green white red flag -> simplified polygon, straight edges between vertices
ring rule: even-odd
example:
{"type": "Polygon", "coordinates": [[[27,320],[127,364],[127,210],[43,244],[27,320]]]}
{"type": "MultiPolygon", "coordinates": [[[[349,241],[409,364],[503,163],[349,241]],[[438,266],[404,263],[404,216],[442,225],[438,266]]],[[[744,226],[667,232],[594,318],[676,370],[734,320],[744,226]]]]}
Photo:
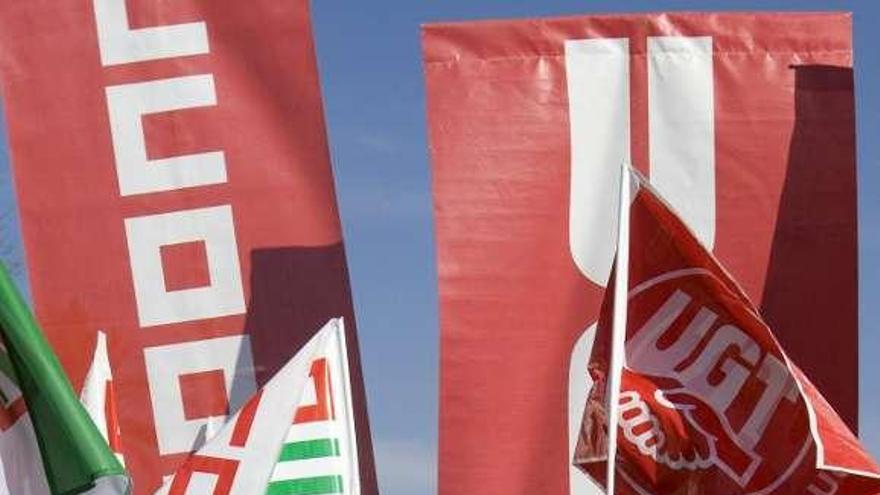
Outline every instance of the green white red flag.
{"type": "Polygon", "coordinates": [[[354,421],[345,337],[340,318],[338,330],[329,336],[324,351],[312,361],[309,374],[310,378],[285,438],[266,491],[267,495],[278,495],[311,493],[360,495],[359,466],[356,429],[354,421]]]}
{"type": "Polygon", "coordinates": [[[629,281],[624,304],[625,323],[613,332],[626,338],[619,396],[609,385],[612,323],[616,302],[614,290],[606,290],[589,368],[595,384],[588,399],[574,462],[602,484],[609,452],[608,429],[616,427],[616,493],[662,494],[685,493],[763,494],[772,495],[832,494],[871,495],[880,492],[880,470],[828,402],[791,360],[742,288],[640,176],[629,214],[629,262],[610,278],[609,289],[619,280],[629,281]],[[620,404],[616,412],[610,401],[620,404]]]}
{"type": "Polygon", "coordinates": [[[349,384],[344,324],[342,319],[332,319],[260,390],[241,409],[204,447],[190,457],[156,495],[249,495],[264,493],[269,495],[294,494],[360,494],[359,466],[351,394],[349,384]]]}
{"type": "Polygon", "coordinates": [[[77,398],[57,359],[4,267],[0,264],[0,370],[0,478],[0,495],[63,495],[72,494],[113,495],[128,493],[130,487],[128,477],[77,398]]]}

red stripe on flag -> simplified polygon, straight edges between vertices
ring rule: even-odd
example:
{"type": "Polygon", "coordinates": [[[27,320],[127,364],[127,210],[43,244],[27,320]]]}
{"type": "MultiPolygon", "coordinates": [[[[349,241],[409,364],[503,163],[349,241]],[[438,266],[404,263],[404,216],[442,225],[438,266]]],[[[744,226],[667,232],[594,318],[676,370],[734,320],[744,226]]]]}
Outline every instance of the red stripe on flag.
{"type": "Polygon", "coordinates": [[[295,414],[294,423],[307,423],[312,422],[325,421],[334,417],[333,406],[331,399],[331,384],[329,378],[326,359],[321,358],[313,361],[310,372],[316,391],[316,403],[312,405],[304,406],[298,408],[295,414]]]}
{"type": "Polygon", "coordinates": [[[113,452],[117,453],[121,453],[121,434],[119,424],[118,412],[117,411],[115,394],[112,380],[107,380],[105,387],[105,414],[107,425],[107,430],[108,442],[113,452]]]}
{"type": "Polygon", "coordinates": [[[237,447],[243,447],[246,445],[260,402],[262,395],[261,389],[242,409],[234,429],[230,442],[230,446],[237,447]]]}
{"type": "Polygon", "coordinates": [[[194,472],[214,474],[218,476],[217,477],[212,495],[227,495],[231,492],[232,486],[239,463],[238,461],[227,459],[209,457],[198,455],[193,455],[179,471],[175,476],[169,491],[169,495],[185,495],[188,491],[190,481],[194,472]]]}
{"type": "Polygon", "coordinates": [[[4,432],[17,422],[17,420],[21,418],[27,410],[27,409],[24,399],[20,397],[16,400],[7,408],[0,408],[0,432],[4,432]]]}

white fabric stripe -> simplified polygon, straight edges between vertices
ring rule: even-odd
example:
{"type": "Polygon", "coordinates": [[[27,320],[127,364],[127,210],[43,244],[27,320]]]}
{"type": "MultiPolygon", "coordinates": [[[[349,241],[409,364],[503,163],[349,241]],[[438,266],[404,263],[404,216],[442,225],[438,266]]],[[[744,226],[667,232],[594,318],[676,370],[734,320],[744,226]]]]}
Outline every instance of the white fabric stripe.
{"type": "Polygon", "coordinates": [[[343,469],[339,457],[326,457],[320,458],[283,462],[276,465],[271,477],[270,481],[277,481],[322,476],[343,476],[343,469]]]}
{"type": "Polygon", "coordinates": [[[105,441],[109,442],[106,412],[106,406],[108,382],[112,380],[112,372],[109,362],[106,333],[98,330],[95,348],[91,365],[87,373],[80,395],[80,401],[101,434],[105,441]]]}
{"type": "Polygon", "coordinates": [[[715,236],[715,156],[713,42],[711,37],[648,37],[648,74],[650,181],[677,212],[708,250],[713,249],[715,236]]]}
{"type": "Polygon", "coordinates": [[[615,250],[618,178],[620,163],[630,162],[630,102],[629,39],[609,39],[568,40],[565,44],[566,74],[568,91],[571,149],[571,180],[569,233],[571,254],[580,271],[590,280],[600,286],[606,286],[615,250]]]}
{"type": "Polygon", "coordinates": [[[331,421],[324,421],[308,423],[294,424],[289,429],[285,438],[285,443],[335,437],[338,431],[331,421]]]}

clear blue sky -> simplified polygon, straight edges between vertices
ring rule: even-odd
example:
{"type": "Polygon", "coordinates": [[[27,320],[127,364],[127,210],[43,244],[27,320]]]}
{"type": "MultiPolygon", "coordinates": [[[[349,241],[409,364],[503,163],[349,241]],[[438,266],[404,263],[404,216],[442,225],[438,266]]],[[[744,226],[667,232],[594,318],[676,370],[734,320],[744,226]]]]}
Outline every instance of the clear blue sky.
{"type": "MultiPolygon", "coordinates": [[[[880,29],[880,1],[792,1],[704,0],[700,1],[478,0],[313,0],[313,17],[333,161],[353,287],[381,488],[385,495],[426,495],[436,492],[435,468],[437,435],[438,339],[436,274],[419,25],[429,21],[527,17],[593,13],[680,10],[849,10],[855,12],[855,35],[860,194],[861,373],[861,432],[876,457],[880,457],[880,360],[873,356],[880,351],[880,303],[880,104],[880,29]]],[[[0,239],[0,253],[8,252],[17,239],[0,239]]],[[[8,221],[8,204],[0,204],[0,224],[8,221]]],[[[8,184],[0,178],[0,201],[7,196],[3,190],[8,184]]],[[[0,148],[0,161],[6,152],[4,142],[0,148]]]]}
{"type": "Polygon", "coordinates": [[[436,492],[435,457],[437,433],[438,335],[435,260],[419,25],[428,21],[526,17],[611,12],[682,10],[843,10],[854,11],[860,191],[861,375],[861,432],[876,457],[880,457],[880,386],[877,382],[880,360],[871,357],[880,351],[880,165],[880,29],[880,1],[729,1],[447,0],[375,0],[367,3],[344,0],[314,0],[312,9],[331,145],[354,293],[381,486],[385,495],[422,495],[436,492]]]}

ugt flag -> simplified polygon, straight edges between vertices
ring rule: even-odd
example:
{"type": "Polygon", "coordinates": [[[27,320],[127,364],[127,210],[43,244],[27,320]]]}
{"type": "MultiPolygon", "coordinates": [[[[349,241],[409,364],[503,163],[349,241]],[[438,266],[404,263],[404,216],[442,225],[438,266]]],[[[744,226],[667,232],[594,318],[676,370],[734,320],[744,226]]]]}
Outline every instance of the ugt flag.
{"type": "Polygon", "coordinates": [[[847,13],[689,13],[586,16],[562,18],[431,24],[423,29],[438,257],[441,340],[439,487],[441,494],[476,493],[575,495],[596,494],[598,489],[571,462],[591,381],[586,366],[615,247],[616,207],[614,195],[620,162],[632,162],[652,181],[701,240],[742,285],[793,360],[810,376],[851,429],[857,425],[857,240],[851,20],[847,13]]]}
{"type": "Polygon", "coordinates": [[[0,159],[0,204],[5,213],[0,224],[0,255],[10,262],[75,389],[80,390],[92,360],[98,331],[106,332],[117,414],[120,452],[133,477],[136,495],[149,495],[213,434],[308,341],[319,327],[332,317],[345,316],[350,352],[351,386],[363,491],[377,492],[345,255],[334,192],[307,0],[274,0],[37,0],[0,3],[0,82],[8,133],[9,162],[0,159]]]}
{"type": "Polygon", "coordinates": [[[75,395],[59,363],[2,263],[0,263],[0,495],[72,495],[76,494],[121,495],[128,493],[129,483],[127,476],[75,395]]]}
{"type": "MultiPolygon", "coordinates": [[[[617,493],[622,493],[813,494],[876,494],[880,489],[880,470],[822,395],[790,359],[742,289],[673,212],[639,177],[638,189],[631,204],[628,271],[620,272],[628,281],[627,287],[624,367],[617,416],[617,493]]],[[[595,383],[586,405],[580,440],[573,462],[603,481],[607,458],[606,432],[610,426],[608,402],[619,397],[610,390],[609,370],[613,308],[622,302],[615,301],[612,278],[604,300],[589,368],[595,383]]]]}
{"type": "Polygon", "coordinates": [[[351,396],[347,379],[346,348],[343,319],[332,319],[314,336],[269,383],[250,399],[242,409],[207,445],[191,456],[158,493],[165,495],[239,495],[334,494],[361,495],[351,396]]]}

